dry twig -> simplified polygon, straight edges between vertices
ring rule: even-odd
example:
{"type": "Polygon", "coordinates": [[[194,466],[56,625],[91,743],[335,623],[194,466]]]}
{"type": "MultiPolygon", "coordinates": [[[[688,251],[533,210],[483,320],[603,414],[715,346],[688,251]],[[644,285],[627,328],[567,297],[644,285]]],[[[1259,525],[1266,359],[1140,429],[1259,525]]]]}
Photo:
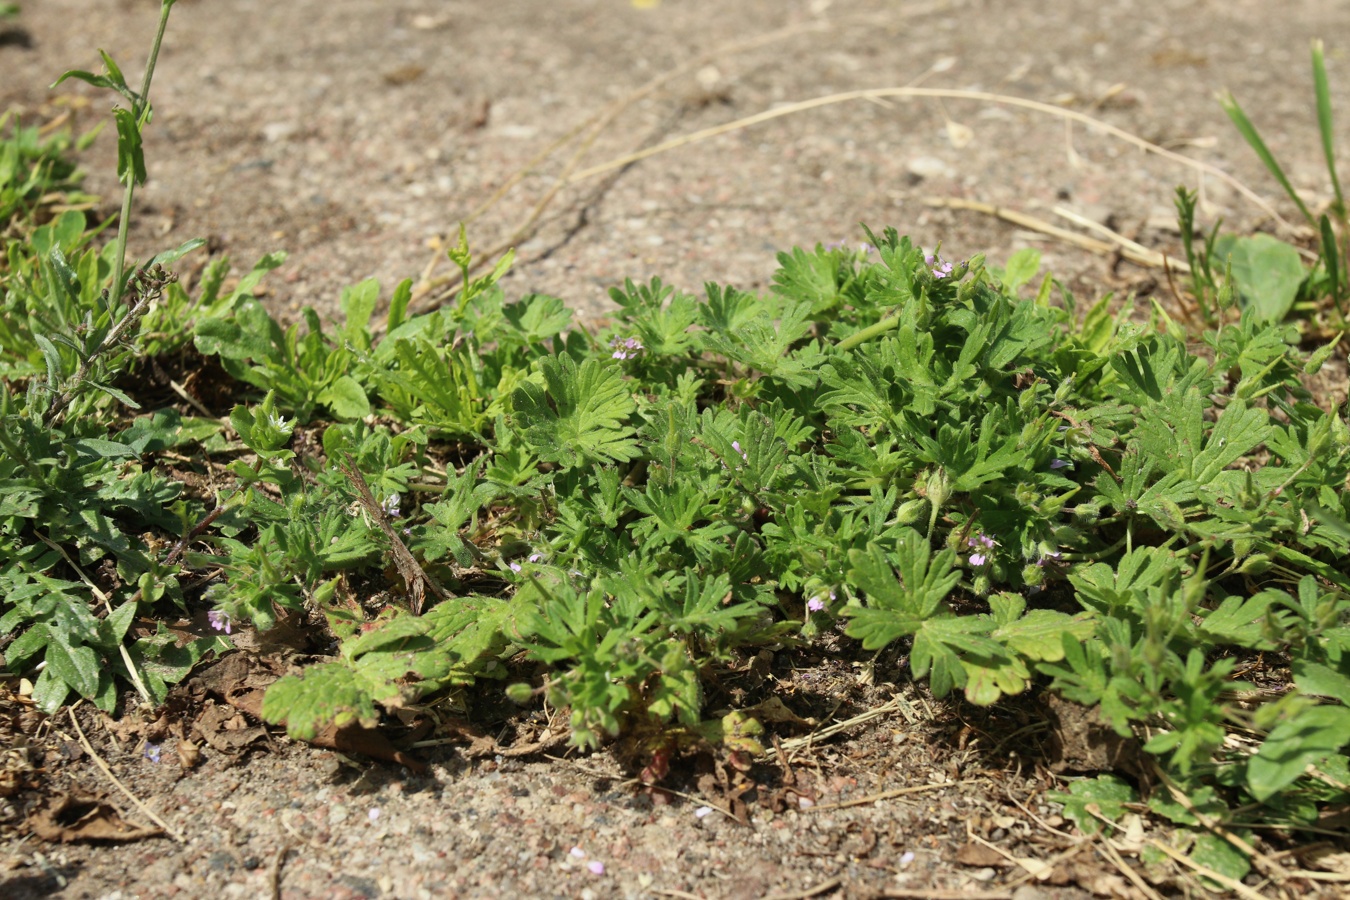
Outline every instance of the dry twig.
{"type": "Polygon", "coordinates": [[[285,841],[275,854],[269,871],[269,883],[273,900],[281,900],[281,872],[285,857],[293,847],[291,841],[285,841]]]}
{"type": "Polygon", "coordinates": [[[390,523],[384,509],[375,500],[359,469],[349,453],[338,466],[356,489],[361,506],[389,540],[395,566],[408,588],[410,608],[413,615],[420,615],[426,591],[430,590],[437,600],[445,600],[449,595],[431,575],[424,570],[406,546],[390,523]]]}
{"type": "Polygon", "coordinates": [[[765,896],[765,900],[805,900],[834,890],[842,886],[842,878],[834,877],[802,891],[787,893],[777,893],[765,896]]]}
{"type": "Polygon", "coordinates": [[[883,890],[875,896],[886,898],[901,898],[901,900],[1011,900],[1012,895],[1010,891],[980,891],[937,889],[908,889],[888,888],[883,890]]]}

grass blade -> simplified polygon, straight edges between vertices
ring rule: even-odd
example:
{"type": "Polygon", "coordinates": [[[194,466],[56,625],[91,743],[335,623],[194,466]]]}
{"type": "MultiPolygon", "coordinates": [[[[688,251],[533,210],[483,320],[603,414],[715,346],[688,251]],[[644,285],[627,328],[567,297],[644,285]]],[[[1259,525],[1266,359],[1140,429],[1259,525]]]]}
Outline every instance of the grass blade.
{"type": "Polygon", "coordinates": [[[1343,281],[1344,275],[1341,265],[1341,252],[1334,233],[1328,216],[1322,215],[1320,219],[1320,232],[1322,243],[1322,255],[1328,278],[1331,283],[1332,296],[1337,308],[1341,309],[1341,302],[1346,293],[1343,281]]]}
{"type": "Polygon", "coordinates": [[[1322,40],[1314,40],[1312,46],[1312,67],[1316,96],[1318,121],[1324,153],[1335,196],[1335,215],[1341,222],[1345,222],[1345,205],[1336,167],[1333,140],[1333,122],[1330,95],[1324,60],[1324,49],[1322,40]]]}
{"type": "Polygon", "coordinates": [[[1252,123],[1247,117],[1231,93],[1226,92],[1219,98],[1223,108],[1249,145],[1280,184],[1310,224],[1316,225],[1315,220],[1297,193],[1252,123]]]}

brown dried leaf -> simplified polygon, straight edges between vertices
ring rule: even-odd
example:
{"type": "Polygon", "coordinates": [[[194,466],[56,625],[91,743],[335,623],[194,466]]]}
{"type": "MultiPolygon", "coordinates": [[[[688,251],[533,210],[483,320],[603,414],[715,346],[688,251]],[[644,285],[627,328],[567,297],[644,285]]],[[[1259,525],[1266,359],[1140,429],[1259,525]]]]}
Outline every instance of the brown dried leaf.
{"type": "Polygon", "coordinates": [[[1002,854],[991,848],[982,844],[973,841],[965,843],[957,852],[955,858],[959,864],[981,868],[990,867],[1001,867],[1011,865],[1010,861],[1002,854]]]}
{"type": "Polygon", "coordinates": [[[33,834],[45,841],[65,843],[91,841],[124,843],[163,834],[159,828],[134,825],[123,820],[116,810],[94,795],[81,792],[60,795],[53,802],[34,813],[28,820],[28,825],[33,834]]]}
{"type": "Polygon", "coordinates": [[[315,746],[337,750],[343,753],[356,753],[373,758],[400,764],[416,774],[423,774],[427,768],[424,763],[399,750],[378,730],[364,728],[356,722],[339,729],[331,724],[315,736],[309,743],[315,746]]]}
{"type": "Polygon", "coordinates": [[[235,706],[213,705],[205,709],[195,724],[195,730],[209,746],[220,752],[235,755],[239,753],[256,741],[266,739],[267,735],[266,727],[260,726],[250,726],[248,722],[235,706]]]}

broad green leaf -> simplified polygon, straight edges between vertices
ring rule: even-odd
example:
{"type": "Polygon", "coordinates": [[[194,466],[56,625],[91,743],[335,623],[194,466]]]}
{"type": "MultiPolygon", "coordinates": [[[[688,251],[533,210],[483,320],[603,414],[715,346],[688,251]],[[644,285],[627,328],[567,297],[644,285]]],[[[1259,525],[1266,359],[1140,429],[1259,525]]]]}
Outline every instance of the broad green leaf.
{"type": "Polygon", "coordinates": [[[1267,414],[1261,410],[1248,407],[1240,401],[1234,400],[1220,415],[1201,450],[1195,455],[1190,467],[1193,479],[1200,485],[1206,485],[1213,481],[1221,471],[1244,456],[1265,440],[1271,428],[1267,414]]]}
{"type": "Polygon", "coordinates": [[[379,299],[379,282],[372,277],[355,285],[344,288],[340,300],[340,305],[345,315],[341,333],[346,340],[363,349],[368,346],[369,341],[365,331],[379,299]]]}
{"type": "Polygon", "coordinates": [[[1150,810],[1177,824],[1195,826],[1201,824],[1196,812],[1213,820],[1222,820],[1228,813],[1228,808],[1214,787],[1206,785],[1188,787],[1185,796],[1187,801],[1185,805],[1166,790],[1154,790],[1148,798],[1148,805],[1150,810]]]}
{"type": "Polygon", "coordinates": [[[175,248],[158,253],[146,263],[146,269],[158,265],[168,266],[194,250],[206,245],[206,241],[201,238],[193,238],[186,241],[175,248]]]}
{"type": "Polygon", "coordinates": [[[540,343],[559,334],[571,324],[572,312],[559,298],[545,295],[530,295],[519,303],[507,305],[503,310],[507,320],[520,332],[521,337],[526,343],[535,344],[540,343]]]}
{"type": "Polygon", "coordinates": [[[365,390],[357,380],[349,375],[342,375],[328,388],[319,394],[317,402],[328,405],[338,418],[351,420],[364,418],[370,415],[371,409],[365,390]]]}
{"type": "Polygon", "coordinates": [[[933,557],[927,539],[912,529],[905,528],[900,533],[896,553],[899,563],[899,580],[883,549],[873,543],[865,550],[849,550],[849,582],[863,591],[868,602],[865,606],[845,608],[844,614],[853,618],[845,632],[862,641],[867,649],[879,649],[894,640],[917,631],[922,624],[945,608],[944,600],[960,578],[960,571],[954,570],[955,552],[945,549],[933,557]]]}
{"type": "Polygon", "coordinates": [[[1282,322],[1288,315],[1307,272],[1297,249],[1267,234],[1257,234],[1249,237],[1222,235],[1215,245],[1215,253],[1220,261],[1231,258],[1232,274],[1244,304],[1253,307],[1264,320],[1273,323],[1282,322]]]}
{"type": "Polygon", "coordinates": [[[139,185],[146,181],[147,175],[140,131],[135,117],[130,111],[117,106],[113,111],[114,118],[118,133],[118,180],[125,184],[130,180],[139,185]]]}
{"type": "Polygon", "coordinates": [[[978,706],[990,706],[1003,697],[1022,693],[1028,687],[1031,677],[1030,672],[1024,660],[1016,657],[1006,656],[985,658],[981,657],[963,656],[961,662],[966,674],[964,694],[967,701],[978,706]]]}
{"type": "Polygon", "coordinates": [[[32,698],[37,707],[49,715],[54,715],[59,709],[71,692],[71,686],[49,666],[40,673],[33,687],[32,698]]]}
{"type": "Polygon", "coordinates": [[[48,668],[58,677],[83,697],[91,700],[98,691],[101,666],[99,655],[93,648],[83,645],[69,645],[59,636],[53,635],[53,639],[48,643],[45,658],[48,668]]]}
{"type": "Polygon", "coordinates": [[[105,640],[107,645],[116,645],[121,643],[134,620],[138,605],[134,602],[128,601],[116,609],[103,621],[101,631],[106,632],[100,636],[105,640]]]}
{"type": "Polygon", "coordinates": [[[1350,744],[1350,709],[1339,706],[1320,706],[1300,711],[1291,719],[1282,723],[1270,732],[1257,754],[1248,761],[1247,785],[1254,798],[1260,801],[1267,799],[1299,778],[1308,766],[1350,744]]]}
{"type": "Polygon", "coordinates": [[[1219,642],[1255,649],[1273,649],[1269,641],[1263,640],[1266,620],[1272,606],[1279,602],[1280,592],[1265,591],[1246,598],[1234,595],[1226,597],[1218,607],[1204,614],[1199,630],[1219,642]]]}
{"type": "Polygon", "coordinates": [[[1300,658],[1293,661],[1292,668],[1295,682],[1301,693],[1346,701],[1350,698],[1350,656],[1343,656],[1336,667],[1314,661],[1300,658]]]}
{"type": "Polygon", "coordinates": [[[135,451],[124,443],[118,441],[93,438],[85,438],[74,443],[81,456],[98,459],[128,459],[137,457],[135,451]]]}
{"type": "MultiPolygon", "coordinates": [[[[1247,856],[1235,847],[1225,838],[1210,832],[1203,832],[1198,835],[1189,855],[1193,861],[1235,881],[1240,881],[1250,872],[1251,864],[1247,856]]],[[[1229,886],[1218,882],[1214,887],[1227,890],[1229,886]]],[[[1241,831],[1239,835],[1244,840],[1249,840],[1250,835],[1241,831]]]]}

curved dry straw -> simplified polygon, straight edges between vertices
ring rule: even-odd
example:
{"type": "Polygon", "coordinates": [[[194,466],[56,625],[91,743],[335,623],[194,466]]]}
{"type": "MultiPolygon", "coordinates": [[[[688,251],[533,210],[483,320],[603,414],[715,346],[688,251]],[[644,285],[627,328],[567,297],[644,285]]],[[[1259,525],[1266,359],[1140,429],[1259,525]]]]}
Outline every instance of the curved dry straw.
{"type": "MultiPolygon", "coordinates": [[[[788,26],[750,39],[719,46],[656,77],[571,129],[539,152],[502,184],[493,194],[466,217],[466,223],[476,220],[531,174],[542,163],[585,132],[584,137],[550,187],[506,240],[479,256],[471,271],[476,270],[529,235],[544,212],[561,190],[577,181],[572,173],[600,136],[622,113],[641,100],[655,93],[676,79],[715,60],[742,53],[804,33],[828,30],[832,24],[822,20],[788,26]]],[[[446,293],[435,298],[436,305],[443,303],[458,284],[460,273],[432,279],[431,274],[444,256],[438,249],[424,271],[409,307],[416,306],[429,292],[446,287],[446,293]]]]}
{"type": "MultiPolygon", "coordinates": [[[[865,89],[835,93],[782,106],[694,132],[574,172],[576,166],[602,132],[628,107],[699,65],[810,30],[821,30],[832,26],[822,22],[791,27],[711,51],[656,78],[567,133],[535,157],[468,217],[477,218],[532,172],[535,167],[585,131],[586,136],[543,197],[507,239],[479,256],[470,271],[476,271],[530,235],[547,207],[564,188],[617,170],[660,154],[769,121],[838,104],[861,100],[885,104],[889,100],[909,98],[975,101],[1025,109],[1085,126],[1134,146],[1140,150],[1183,165],[1202,176],[1209,175],[1231,186],[1283,227],[1291,226],[1269,203],[1237,179],[1217,167],[1153,143],[1123,129],[1083,113],[1044,102],[991,92],[911,86],[865,89]]],[[[430,277],[441,255],[438,250],[414,293],[413,305],[422,305],[433,292],[441,291],[429,299],[433,308],[444,304],[458,287],[459,273],[435,278],[430,277]]]]}
{"type": "Polygon", "coordinates": [[[1152,143],[1106,122],[1067,108],[1019,97],[979,91],[915,87],[893,87],[842,92],[779,107],[721,125],[703,129],[583,170],[571,177],[571,184],[673,149],[782,117],[853,100],[881,100],[901,98],[930,98],[980,101],[1023,108],[1077,122],[1133,145],[1142,150],[1185,165],[1201,173],[1212,175],[1230,185],[1283,225],[1289,225],[1271,205],[1236,179],[1216,167],[1152,143]]]}

